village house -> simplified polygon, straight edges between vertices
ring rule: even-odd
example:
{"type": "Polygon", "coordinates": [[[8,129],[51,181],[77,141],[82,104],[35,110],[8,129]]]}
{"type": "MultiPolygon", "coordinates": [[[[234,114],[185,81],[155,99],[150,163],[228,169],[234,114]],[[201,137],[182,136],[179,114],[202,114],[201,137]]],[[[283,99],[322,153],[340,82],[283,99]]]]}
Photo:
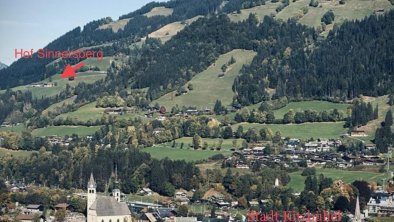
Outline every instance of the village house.
{"type": "Polygon", "coordinates": [[[144,209],[157,209],[162,207],[162,205],[153,203],[150,203],[138,201],[130,201],[132,202],[128,202],[128,205],[131,210],[136,213],[137,213],[144,209]]]}
{"type": "Polygon", "coordinates": [[[350,135],[352,137],[364,137],[368,136],[366,132],[362,130],[355,130],[351,132],[350,135]]]}
{"type": "Polygon", "coordinates": [[[105,114],[114,115],[121,115],[122,113],[122,108],[106,108],[104,111],[105,114]]]}
{"type": "Polygon", "coordinates": [[[156,128],[153,130],[153,134],[156,135],[161,133],[165,131],[165,129],[163,128],[156,128]]]}
{"type": "Polygon", "coordinates": [[[44,206],[39,204],[30,204],[25,207],[27,208],[23,210],[25,214],[33,214],[37,213],[41,214],[44,209],[44,206]]]}
{"type": "Polygon", "coordinates": [[[367,204],[369,214],[384,215],[394,215],[394,201],[393,194],[390,194],[384,191],[377,191],[371,195],[371,197],[367,204]]]}
{"type": "Polygon", "coordinates": [[[219,201],[215,203],[218,208],[223,210],[227,209],[232,205],[228,202],[223,201],[219,201]]]}
{"type": "Polygon", "coordinates": [[[56,135],[48,135],[50,136],[43,137],[41,138],[46,138],[48,142],[52,145],[64,145],[64,142],[62,138],[56,135]]]}
{"type": "MultiPolygon", "coordinates": [[[[24,222],[34,222],[35,220],[35,215],[33,214],[20,214],[15,217],[16,222],[17,221],[24,222]]],[[[39,217],[39,221],[42,222],[46,221],[44,216],[40,215],[39,217]]]]}
{"type": "Polygon", "coordinates": [[[60,203],[54,206],[55,211],[61,210],[70,211],[74,211],[74,207],[73,206],[66,203],[60,203]]]}
{"type": "Polygon", "coordinates": [[[171,217],[166,219],[165,218],[164,222],[197,222],[197,217],[171,217]]]}
{"type": "Polygon", "coordinates": [[[254,147],[252,150],[253,154],[256,155],[263,155],[264,153],[264,151],[265,147],[254,147]]]}
{"type": "Polygon", "coordinates": [[[180,205],[185,205],[189,204],[190,201],[189,198],[188,198],[186,193],[182,191],[179,191],[175,193],[174,198],[174,199],[180,203],[180,205]]]}
{"type": "Polygon", "coordinates": [[[297,148],[300,144],[300,140],[298,139],[293,138],[289,140],[286,145],[286,148],[292,149],[297,148]]]}
{"type": "Polygon", "coordinates": [[[8,122],[3,122],[1,126],[2,127],[7,128],[8,127],[12,127],[12,124],[8,122]]]}
{"type": "Polygon", "coordinates": [[[150,196],[154,193],[153,192],[150,188],[142,188],[143,189],[139,192],[140,194],[141,195],[146,196],[150,196]]]}

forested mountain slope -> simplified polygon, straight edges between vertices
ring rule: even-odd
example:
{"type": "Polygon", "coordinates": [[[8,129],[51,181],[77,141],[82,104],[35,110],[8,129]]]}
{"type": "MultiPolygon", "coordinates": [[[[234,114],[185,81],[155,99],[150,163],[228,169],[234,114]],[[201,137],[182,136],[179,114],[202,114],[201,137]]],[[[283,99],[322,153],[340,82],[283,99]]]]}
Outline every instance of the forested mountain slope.
{"type": "MultiPolygon", "coordinates": [[[[222,55],[237,49],[251,50],[257,53],[251,64],[243,67],[234,82],[232,89],[235,95],[233,105],[245,105],[254,104],[272,98],[268,91],[276,90],[273,99],[284,96],[296,99],[319,99],[342,100],[351,99],[361,94],[375,96],[388,94],[393,91],[394,11],[388,12],[381,15],[373,15],[361,21],[351,21],[335,27],[326,38],[321,38],[320,33],[313,28],[305,26],[295,20],[281,21],[268,15],[259,21],[256,16],[252,15],[242,22],[232,22],[227,13],[231,13],[234,8],[227,8],[236,1],[225,4],[221,1],[197,1],[201,4],[192,4],[195,0],[179,0],[165,3],[152,3],[133,13],[120,17],[130,21],[115,33],[112,28],[99,28],[106,24],[113,24],[112,20],[108,18],[90,23],[82,30],[77,28],[49,44],[47,48],[56,50],[85,47],[101,44],[106,54],[121,57],[121,64],[111,64],[105,79],[92,84],[82,83],[65,89],[56,96],[49,98],[35,98],[29,93],[7,92],[1,99],[0,104],[11,104],[7,108],[1,107],[0,123],[14,110],[20,111],[24,117],[30,118],[55,103],[76,95],[75,103],[79,104],[92,102],[104,95],[118,95],[126,101],[135,101],[130,91],[136,89],[147,89],[147,96],[129,104],[147,106],[152,101],[170,92],[178,90],[194,77],[205,70],[222,55]],[[137,47],[131,47],[137,41],[161,27],[179,20],[193,18],[199,15],[208,15],[193,22],[164,43],[149,37],[137,47]],[[157,7],[172,8],[171,13],[150,17],[145,15],[157,7]],[[12,101],[8,98],[13,96],[17,98],[12,101]],[[29,113],[29,107],[33,109],[33,113],[29,113]]],[[[67,61],[74,65],[78,60],[60,61],[57,69],[45,67],[53,60],[49,59],[38,59],[35,55],[34,59],[21,59],[5,70],[0,71],[1,80],[0,87],[3,88],[40,80],[59,72],[67,61]]],[[[242,3],[241,8],[247,7],[242,3]]]]}
{"type": "MultiPolygon", "coordinates": [[[[113,29],[98,28],[113,22],[112,18],[105,18],[90,22],[82,28],[78,27],[55,40],[46,46],[45,49],[52,50],[75,50],[84,47],[99,45],[106,43],[114,43],[125,42],[129,44],[136,41],[148,34],[162,27],[167,24],[192,18],[199,15],[208,15],[216,12],[223,0],[175,0],[173,1],[158,3],[153,2],[136,11],[120,17],[120,19],[129,19],[128,23],[121,29],[117,30],[115,33],[113,29]],[[150,17],[143,15],[149,12],[156,7],[162,7],[171,8],[174,12],[169,16],[156,16],[150,17]]],[[[0,82],[0,89],[26,84],[41,80],[55,74],[64,68],[69,61],[61,62],[57,68],[48,68],[45,66],[55,59],[38,59],[36,52],[31,59],[20,59],[14,63],[7,69],[0,71],[0,77],[4,80],[0,82]]],[[[110,44],[100,48],[105,51],[105,56],[110,56],[119,51],[119,48],[110,44]]],[[[72,60],[73,64],[79,61],[72,60]]]]}

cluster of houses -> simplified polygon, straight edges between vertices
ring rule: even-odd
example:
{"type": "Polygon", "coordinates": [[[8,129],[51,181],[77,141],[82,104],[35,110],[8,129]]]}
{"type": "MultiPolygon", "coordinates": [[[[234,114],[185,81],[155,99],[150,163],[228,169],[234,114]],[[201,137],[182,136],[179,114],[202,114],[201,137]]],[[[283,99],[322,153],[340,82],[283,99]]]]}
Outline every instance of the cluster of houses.
{"type": "Polygon", "coordinates": [[[19,192],[26,191],[26,189],[27,187],[23,181],[14,181],[12,182],[8,180],[7,181],[6,179],[5,184],[9,189],[10,191],[14,193],[19,192]]]}
{"type": "MultiPolygon", "coordinates": [[[[262,167],[271,164],[277,164],[284,167],[299,166],[302,162],[305,166],[305,162],[308,167],[325,166],[339,168],[348,168],[356,165],[373,166],[380,166],[385,164],[385,162],[380,156],[359,154],[355,155],[342,152],[337,152],[337,148],[342,144],[340,140],[320,140],[307,142],[303,144],[297,139],[290,139],[287,143],[284,151],[279,154],[265,154],[265,147],[261,145],[239,151],[233,152],[233,155],[224,160],[224,165],[242,169],[248,169],[253,165],[255,161],[259,160],[262,167]]],[[[373,147],[368,147],[368,149],[373,149],[373,147]]]]}
{"type": "MultiPolygon", "coordinates": [[[[48,212],[50,211],[45,211],[44,206],[40,204],[36,204],[20,205],[17,202],[14,209],[8,209],[8,213],[15,213],[15,220],[22,222],[33,222],[37,221],[44,222],[49,222],[56,221],[55,217],[48,212]]],[[[65,203],[59,203],[54,206],[49,210],[55,213],[60,210],[64,210],[66,212],[66,216],[64,221],[82,222],[86,222],[86,218],[83,214],[74,212],[74,208],[72,205],[65,203]]]]}
{"type": "Polygon", "coordinates": [[[68,146],[69,146],[69,145],[72,140],[72,138],[65,139],[56,135],[48,135],[50,136],[45,136],[41,138],[46,138],[49,143],[53,146],[53,145],[68,146]]]}

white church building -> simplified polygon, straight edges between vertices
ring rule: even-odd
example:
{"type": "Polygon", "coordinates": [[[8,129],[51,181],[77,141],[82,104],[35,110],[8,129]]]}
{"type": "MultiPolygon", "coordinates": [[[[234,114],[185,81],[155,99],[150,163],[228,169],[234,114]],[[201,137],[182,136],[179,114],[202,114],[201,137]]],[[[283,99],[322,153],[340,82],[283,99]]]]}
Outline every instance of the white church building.
{"type": "Polygon", "coordinates": [[[122,202],[121,201],[120,189],[114,189],[111,196],[103,196],[97,195],[96,190],[96,184],[92,173],[90,179],[88,183],[87,206],[87,222],[132,222],[131,213],[126,203],[122,202]]]}

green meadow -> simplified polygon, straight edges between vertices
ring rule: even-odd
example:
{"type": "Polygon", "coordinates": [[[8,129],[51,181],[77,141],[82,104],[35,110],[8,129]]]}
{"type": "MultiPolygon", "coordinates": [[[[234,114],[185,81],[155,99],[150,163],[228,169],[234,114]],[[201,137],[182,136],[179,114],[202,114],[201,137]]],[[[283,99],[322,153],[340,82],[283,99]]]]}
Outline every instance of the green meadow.
{"type": "Polygon", "coordinates": [[[323,111],[327,111],[335,109],[346,114],[348,106],[349,107],[351,107],[351,104],[336,103],[325,101],[302,101],[300,102],[291,102],[286,106],[280,109],[274,111],[275,117],[277,119],[282,119],[285,114],[291,109],[295,112],[301,112],[305,110],[314,110],[319,112],[323,111]]]}
{"type": "Polygon", "coordinates": [[[246,123],[242,123],[233,125],[233,130],[237,130],[238,126],[243,126],[245,133],[249,128],[253,128],[259,130],[265,127],[271,129],[273,133],[280,131],[283,138],[284,137],[297,138],[301,139],[318,138],[338,138],[342,135],[346,133],[346,129],[343,128],[344,122],[329,122],[325,123],[314,123],[292,124],[268,124],[246,123]]]}
{"type": "Polygon", "coordinates": [[[45,128],[41,128],[33,130],[32,134],[39,137],[43,136],[47,136],[56,135],[62,137],[67,136],[65,135],[71,136],[72,134],[76,134],[81,137],[85,136],[92,135],[101,128],[99,127],[101,126],[93,126],[89,127],[83,126],[50,126],[45,128]]]}
{"type": "MultiPolygon", "coordinates": [[[[364,180],[370,182],[377,182],[382,180],[388,174],[363,171],[354,171],[338,169],[326,168],[316,168],[316,175],[322,174],[326,177],[330,177],[334,180],[341,180],[347,183],[351,183],[356,180],[364,180]]],[[[299,192],[304,189],[304,181],[307,178],[301,175],[302,171],[297,171],[289,174],[291,178],[290,183],[286,186],[293,188],[294,191],[299,192]]]]}
{"type": "Polygon", "coordinates": [[[31,87],[27,85],[13,88],[13,90],[30,91],[32,92],[33,97],[37,98],[54,96],[58,94],[62,91],[65,90],[67,85],[69,85],[72,87],[78,86],[77,85],[82,82],[86,83],[91,84],[97,81],[105,78],[106,74],[101,72],[95,72],[87,71],[89,72],[78,73],[76,78],[72,81],[70,81],[67,79],[61,79],[59,74],[58,74],[47,79],[41,82],[46,83],[52,82],[56,84],[56,86],[52,87],[31,87]]]}
{"type": "MultiPolygon", "coordinates": [[[[143,151],[150,153],[153,158],[159,159],[168,158],[174,160],[197,161],[201,160],[205,160],[212,156],[216,154],[222,154],[225,156],[229,156],[232,152],[229,150],[232,148],[232,144],[233,140],[229,139],[223,140],[222,146],[222,150],[210,150],[210,147],[215,146],[215,147],[219,145],[219,139],[215,139],[203,138],[201,142],[208,142],[208,149],[206,150],[199,149],[195,150],[191,147],[192,143],[192,137],[186,137],[175,140],[176,146],[172,148],[172,142],[156,145],[153,147],[143,149],[143,151]],[[181,143],[184,143],[182,150],[181,147],[181,143]]],[[[237,139],[237,147],[241,147],[243,139],[237,139]]]]}
{"type": "Polygon", "coordinates": [[[230,105],[232,101],[234,94],[232,87],[234,80],[239,73],[244,64],[250,64],[256,54],[255,52],[244,50],[234,50],[226,54],[220,56],[217,61],[206,70],[196,75],[190,82],[185,84],[186,90],[189,83],[193,85],[193,90],[189,90],[187,94],[175,96],[175,92],[171,92],[152,102],[152,104],[158,103],[164,106],[169,110],[178,103],[178,107],[187,106],[194,106],[200,108],[213,107],[217,99],[220,99],[224,105],[230,105]],[[228,63],[232,56],[236,59],[236,63],[229,66],[224,76],[220,78],[218,75],[222,73],[221,67],[225,64],[228,63]]]}

